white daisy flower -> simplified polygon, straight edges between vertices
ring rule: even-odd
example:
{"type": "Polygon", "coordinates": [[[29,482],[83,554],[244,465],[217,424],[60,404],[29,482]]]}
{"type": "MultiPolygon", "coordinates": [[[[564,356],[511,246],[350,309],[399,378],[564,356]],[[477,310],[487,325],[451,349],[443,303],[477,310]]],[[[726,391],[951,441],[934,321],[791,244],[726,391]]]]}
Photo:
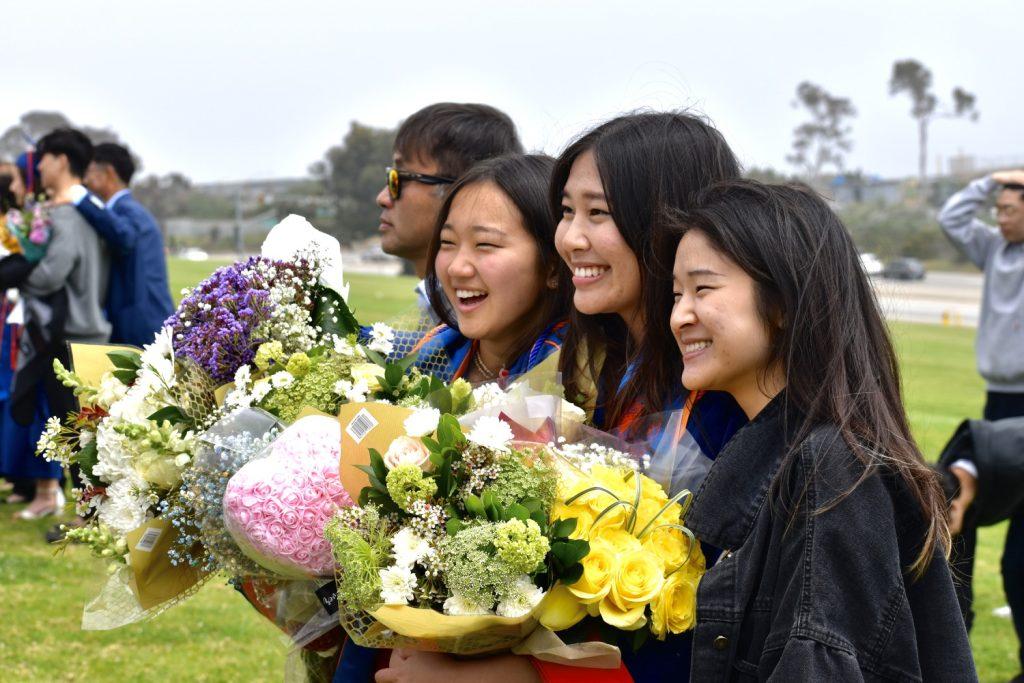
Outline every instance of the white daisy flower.
{"type": "Polygon", "coordinates": [[[497,417],[489,416],[483,416],[478,419],[467,436],[467,439],[471,442],[489,449],[501,452],[508,452],[510,443],[514,437],[511,427],[497,417]]]}
{"type": "Polygon", "coordinates": [[[439,410],[435,408],[430,407],[417,410],[408,417],[403,423],[407,435],[414,437],[420,437],[427,436],[433,433],[437,428],[441,414],[439,410]]]}

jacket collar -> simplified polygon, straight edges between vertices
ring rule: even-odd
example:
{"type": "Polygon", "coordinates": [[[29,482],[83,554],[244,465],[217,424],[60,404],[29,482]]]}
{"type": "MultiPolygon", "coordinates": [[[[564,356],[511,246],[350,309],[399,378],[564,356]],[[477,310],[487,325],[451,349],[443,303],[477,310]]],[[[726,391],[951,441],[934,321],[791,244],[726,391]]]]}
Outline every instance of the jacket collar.
{"type": "MultiPolygon", "coordinates": [[[[695,497],[694,503],[686,517],[685,524],[700,540],[718,548],[731,550],[740,547],[748,537],[767,496],[769,489],[786,453],[788,440],[785,433],[785,391],[777,396],[751,421],[742,427],[721,451],[695,497]]],[[[796,427],[791,418],[790,429],[796,427]]]]}

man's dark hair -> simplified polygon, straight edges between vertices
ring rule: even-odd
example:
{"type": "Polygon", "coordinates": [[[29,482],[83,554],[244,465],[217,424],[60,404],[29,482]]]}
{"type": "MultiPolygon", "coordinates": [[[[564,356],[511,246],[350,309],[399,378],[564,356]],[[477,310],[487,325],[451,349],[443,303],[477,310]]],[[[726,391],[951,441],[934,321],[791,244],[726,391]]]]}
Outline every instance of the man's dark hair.
{"type": "Polygon", "coordinates": [[[402,157],[433,161],[438,165],[437,174],[456,179],[477,162],[508,153],[522,153],[523,149],[512,121],[508,115],[491,106],[479,104],[437,103],[421,109],[402,122],[396,135],[394,148],[402,157]]]}
{"type": "Polygon", "coordinates": [[[95,147],[92,159],[93,163],[110,165],[120,179],[127,187],[130,183],[136,168],[130,152],[126,147],[115,143],[101,143],[95,147]]]}
{"type": "Polygon", "coordinates": [[[1024,184],[1014,183],[1010,183],[1002,185],[1001,190],[1007,190],[1014,191],[1020,194],[1022,200],[1024,200],[1024,184]]]}
{"type": "Polygon", "coordinates": [[[72,175],[79,177],[83,176],[92,157],[93,151],[93,146],[89,138],[80,131],[70,128],[59,128],[40,138],[37,147],[37,155],[40,159],[47,153],[55,156],[64,155],[68,160],[70,171],[72,175]]]}

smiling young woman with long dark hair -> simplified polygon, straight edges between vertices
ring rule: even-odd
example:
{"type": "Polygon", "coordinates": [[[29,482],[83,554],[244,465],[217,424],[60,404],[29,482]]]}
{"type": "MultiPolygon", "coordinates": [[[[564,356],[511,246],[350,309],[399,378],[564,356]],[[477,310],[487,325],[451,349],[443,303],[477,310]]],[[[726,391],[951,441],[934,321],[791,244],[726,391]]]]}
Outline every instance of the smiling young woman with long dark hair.
{"type": "Polygon", "coordinates": [[[735,181],[716,185],[702,197],[699,207],[682,217],[673,277],[676,302],[670,321],[683,359],[682,383],[689,389],[730,392],[751,420],[722,451],[698,493],[686,523],[699,538],[729,551],[700,581],[691,680],[974,680],[976,675],[945,555],[949,546],[944,500],[935,475],[914,445],[901,399],[897,358],[851,237],[827,204],[808,189],[735,181]]]}
{"type": "MultiPolygon", "coordinates": [[[[689,208],[700,191],[716,181],[739,177],[739,164],[722,135],[702,118],[683,112],[647,112],[621,116],[599,126],[569,145],[558,159],[551,180],[550,203],[559,220],[554,244],[574,279],[573,309],[560,360],[567,397],[592,411],[594,425],[628,439],[668,446],[678,459],[656,457],[649,471],[675,492],[694,485],[689,472],[701,472],[746,419],[732,397],[723,393],[688,394],[678,381],[682,366],[667,320],[672,308],[671,273],[675,242],[661,219],[665,212],[689,208]],[[666,419],[668,411],[679,411],[682,417],[670,426],[666,419]],[[687,462],[687,469],[673,462],[687,462]]],[[[600,674],[583,668],[560,677],[542,662],[537,666],[545,681],[580,680],[686,681],[692,637],[686,632],[663,641],[652,639],[637,650],[630,633],[618,639],[626,671],[621,678],[594,678],[600,674]]],[[[713,561],[718,551],[705,545],[705,555],[713,561]]],[[[584,620],[575,636],[594,625],[584,620]]]]}

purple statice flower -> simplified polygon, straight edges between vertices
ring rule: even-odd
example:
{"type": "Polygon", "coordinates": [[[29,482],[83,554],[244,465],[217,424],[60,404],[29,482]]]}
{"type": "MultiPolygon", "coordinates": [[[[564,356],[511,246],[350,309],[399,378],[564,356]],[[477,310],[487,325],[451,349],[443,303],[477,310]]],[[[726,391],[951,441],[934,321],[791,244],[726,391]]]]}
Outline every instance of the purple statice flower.
{"type": "Polygon", "coordinates": [[[258,346],[268,340],[257,334],[257,328],[273,316],[274,306],[269,289],[274,285],[280,271],[292,271],[309,269],[305,262],[293,263],[274,261],[260,257],[251,258],[219,269],[190,292],[165,324],[172,327],[172,338],[175,355],[189,358],[201,366],[218,383],[230,382],[238,368],[253,361],[258,346]]]}

